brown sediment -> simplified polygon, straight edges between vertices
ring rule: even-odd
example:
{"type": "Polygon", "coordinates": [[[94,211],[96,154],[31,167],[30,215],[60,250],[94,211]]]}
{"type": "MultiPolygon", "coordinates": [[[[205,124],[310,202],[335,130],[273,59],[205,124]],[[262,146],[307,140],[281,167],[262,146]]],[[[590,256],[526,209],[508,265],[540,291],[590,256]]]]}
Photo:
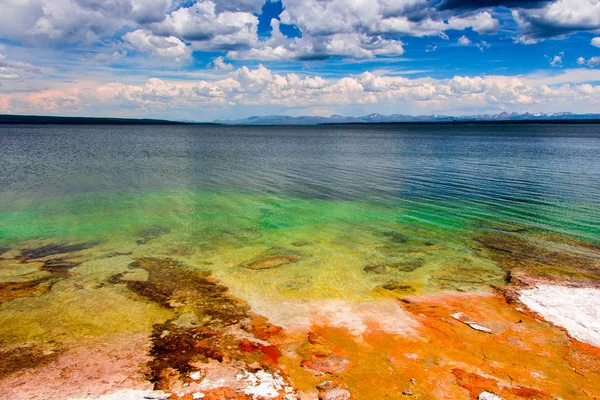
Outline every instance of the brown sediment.
{"type": "MultiPolygon", "coordinates": [[[[196,383],[189,375],[194,372],[200,375],[209,373],[214,363],[235,372],[234,377],[238,374],[259,369],[277,371],[277,361],[281,354],[278,348],[268,343],[268,339],[281,333],[281,328],[272,326],[263,318],[253,316],[245,303],[229,294],[228,289],[212,280],[208,272],[195,270],[175,260],[154,258],[141,258],[130,264],[131,269],[141,268],[149,273],[146,281],[123,280],[123,275],[114,275],[109,279],[115,284],[124,283],[131,291],[175,312],[177,317],[164,323],[155,325],[151,337],[152,346],[149,352],[148,377],[156,389],[168,392],[189,393],[198,389],[204,380],[196,383]]],[[[211,398],[228,393],[229,388],[203,387],[202,393],[211,398]]],[[[243,396],[230,398],[247,398],[243,396]]],[[[279,371],[279,376],[285,376],[279,371]]]]}
{"type": "Polygon", "coordinates": [[[218,347],[220,332],[203,327],[182,327],[170,322],[169,323],[156,325],[152,335],[152,347],[149,353],[152,359],[148,364],[150,371],[149,380],[155,384],[155,389],[169,391],[174,384],[173,379],[186,381],[188,373],[194,370],[193,363],[206,363],[211,359],[223,362],[224,355],[218,347]]]}
{"type": "Polygon", "coordinates": [[[40,295],[47,293],[55,282],[51,277],[42,278],[23,282],[0,282],[0,304],[19,298],[40,295]]]}
{"type": "Polygon", "coordinates": [[[56,358],[59,353],[52,351],[44,351],[37,347],[32,345],[28,346],[14,347],[0,347],[0,379],[3,379],[15,372],[25,369],[31,369],[48,363],[56,358]]]}

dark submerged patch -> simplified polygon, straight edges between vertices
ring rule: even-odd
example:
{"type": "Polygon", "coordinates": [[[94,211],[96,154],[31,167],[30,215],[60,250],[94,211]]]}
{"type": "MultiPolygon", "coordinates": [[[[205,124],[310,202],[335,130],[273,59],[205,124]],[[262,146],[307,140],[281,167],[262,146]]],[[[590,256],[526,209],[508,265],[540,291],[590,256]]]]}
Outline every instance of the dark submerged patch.
{"type": "Polygon", "coordinates": [[[363,268],[363,271],[368,273],[375,274],[382,274],[388,272],[388,270],[386,266],[377,264],[375,265],[368,265],[363,268]]]}
{"type": "Polygon", "coordinates": [[[387,231],[382,233],[383,236],[387,238],[387,241],[392,243],[399,244],[403,244],[408,242],[409,241],[409,237],[399,232],[395,231],[387,231]]]}
{"type": "Polygon", "coordinates": [[[170,228],[165,227],[161,226],[151,226],[140,230],[137,234],[138,238],[135,242],[139,245],[145,244],[152,240],[165,235],[170,232],[170,228]]]}
{"type": "Polygon", "coordinates": [[[146,281],[123,280],[124,273],[112,275],[109,279],[113,283],[124,283],[131,291],[176,313],[176,318],[154,326],[151,338],[152,342],[150,353],[152,360],[148,362],[149,371],[148,376],[158,389],[167,391],[189,379],[186,375],[203,363],[213,360],[221,362],[241,362],[247,365],[266,359],[270,353],[267,347],[260,345],[256,348],[241,342],[248,340],[225,332],[230,327],[251,332],[249,307],[245,303],[229,294],[228,289],[212,280],[208,272],[191,269],[182,263],[168,258],[139,258],[128,266],[133,269],[144,269],[149,273],[146,281]]]}
{"type": "Polygon", "coordinates": [[[66,259],[56,259],[46,260],[40,270],[52,272],[61,275],[66,274],[69,270],[76,267],[80,265],[78,262],[70,261],[66,259]]]}
{"type": "Polygon", "coordinates": [[[403,261],[395,263],[389,264],[389,268],[403,272],[412,272],[420,268],[425,264],[424,260],[406,260],[408,261],[403,261]]]}
{"type": "Polygon", "coordinates": [[[211,359],[223,362],[223,353],[215,345],[216,338],[219,332],[205,327],[181,327],[171,322],[155,325],[152,334],[152,346],[150,353],[152,360],[147,363],[150,370],[150,381],[155,383],[158,390],[168,390],[170,378],[174,371],[181,375],[187,375],[193,368],[191,364],[199,362],[207,362],[211,359]]]}
{"type": "Polygon", "coordinates": [[[293,253],[277,252],[269,251],[255,258],[242,263],[240,266],[247,269],[256,270],[261,270],[278,268],[290,264],[298,263],[303,258],[299,254],[293,253]]]}
{"type": "Polygon", "coordinates": [[[405,292],[414,292],[414,288],[412,286],[392,281],[386,284],[382,285],[378,287],[387,291],[405,292]]]}
{"type": "Polygon", "coordinates": [[[9,251],[10,250],[12,249],[10,247],[0,246],[0,257],[5,253],[9,251]]]}
{"type": "Polygon", "coordinates": [[[550,243],[546,243],[535,241],[516,235],[493,232],[475,239],[476,244],[490,256],[505,271],[523,270],[527,275],[544,278],[557,279],[570,279],[600,281],[600,254],[593,246],[567,238],[557,238],[560,242],[573,247],[574,251],[552,247],[550,243]]]}
{"type": "Polygon", "coordinates": [[[66,254],[74,252],[81,251],[92,247],[96,244],[92,243],[78,243],[76,244],[52,244],[36,248],[23,250],[21,253],[20,258],[24,260],[29,260],[43,258],[56,255],[62,254],[66,254]]]}

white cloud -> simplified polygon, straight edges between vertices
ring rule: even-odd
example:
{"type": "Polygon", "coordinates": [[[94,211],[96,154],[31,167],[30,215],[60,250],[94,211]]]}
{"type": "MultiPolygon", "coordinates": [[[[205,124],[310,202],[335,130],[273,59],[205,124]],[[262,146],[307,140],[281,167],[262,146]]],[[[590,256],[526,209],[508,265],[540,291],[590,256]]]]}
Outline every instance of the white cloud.
{"type": "Polygon", "coordinates": [[[600,58],[598,55],[587,60],[583,57],[579,57],[576,62],[580,65],[587,65],[592,68],[596,67],[596,66],[600,65],[600,58]]]}
{"type": "Polygon", "coordinates": [[[594,37],[591,41],[591,45],[596,47],[600,47],[600,37],[594,37]]]}
{"type": "Polygon", "coordinates": [[[471,40],[467,37],[463,35],[457,41],[458,44],[460,45],[467,46],[471,44],[471,40]]]}
{"type": "Polygon", "coordinates": [[[560,52],[559,54],[552,57],[546,55],[545,57],[548,59],[549,63],[552,67],[562,67],[563,63],[563,60],[564,52],[560,52]]]}
{"type": "Polygon", "coordinates": [[[101,108],[136,110],[140,113],[152,112],[157,115],[168,110],[186,110],[191,114],[199,106],[227,109],[233,105],[285,108],[337,107],[361,105],[375,108],[379,105],[402,103],[413,109],[425,109],[431,112],[459,113],[466,108],[473,110],[508,109],[520,111],[548,110],[582,112],[600,107],[600,86],[587,83],[600,80],[600,70],[569,70],[553,77],[525,76],[458,76],[448,79],[437,79],[429,77],[411,79],[406,77],[378,75],[366,72],[356,76],[349,76],[338,79],[327,79],[317,76],[302,76],[294,73],[278,74],[260,65],[256,70],[243,67],[233,71],[227,77],[217,80],[175,81],[152,78],[141,84],[130,84],[119,82],[104,84],[69,84],[58,90],[10,94],[10,104],[22,104],[19,109],[13,108],[12,112],[33,112],[37,110],[50,110],[65,104],[82,112],[101,108]]]}
{"type": "Polygon", "coordinates": [[[182,41],[176,37],[172,36],[164,37],[155,35],[150,31],[145,29],[142,29],[127,33],[123,36],[123,40],[129,43],[136,51],[151,54],[163,58],[170,59],[176,62],[180,62],[191,56],[191,49],[182,41]]]}
{"type": "Polygon", "coordinates": [[[208,68],[211,68],[215,70],[222,71],[229,71],[233,70],[233,65],[226,62],[222,56],[219,56],[210,63],[208,64],[208,68]]]}
{"type": "Polygon", "coordinates": [[[170,13],[162,23],[153,25],[153,31],[158,34],[165,35],[173,35],[194,43],[195,48],[202,49],[217,49],[252,46],[258,41],[257,32],[258,18],[251,13],[226,11],[217,12],[217,3],[212,1],[200,1],[189,7],[182,7],[170,13]]]}
{"type": "Polygon", "coordinates": [[[380,36],[371,36],[360,33],[336,33],[322,37],[313,37],[306,35],[300,38],[289,39],[280,32],[280,22],[276,19],[271,20],[272,34],[268,40],[258,43],[255,47],[248,50],[233,50],[228,53],[228,58],[242,60],[252,59],[265,60],[298,60],[323,59],[334,56],[352,58],[372,58],[376,56],[398,56],[404,53],[403,43],[399,40],[384,39],[380,36]]]}
{"type": "Polygon", "coordinates": [[[592,57],[588,60],[587,64],[591,67],[595,67],[599,65],[600,65],[600,57],[596,56],[597,57],[592,57]]]}
{"type": "Polygon", "coordinates": [[[513,16],[522,29],[520,40],[525,43],[534,43],[541,39],[559,36],[581,31],[596,31],[600,30],[600,1],[596,0],[558,0],[547,3],[543,8],[537,8],[513,10],[513,16]]]}
{"type": "MultiPolygon", "coordinates": [[[[0,79],[9,80],[22,80],[26,78],[29,78],[40,75],[43,72],[38,68],[31,64],[24,62],[20,61],[16,61],[8,59],[6,55],[0,52],[0,79]]],[[[5,46],[0,44],[0,51],[5,51],[5,46]]]]}

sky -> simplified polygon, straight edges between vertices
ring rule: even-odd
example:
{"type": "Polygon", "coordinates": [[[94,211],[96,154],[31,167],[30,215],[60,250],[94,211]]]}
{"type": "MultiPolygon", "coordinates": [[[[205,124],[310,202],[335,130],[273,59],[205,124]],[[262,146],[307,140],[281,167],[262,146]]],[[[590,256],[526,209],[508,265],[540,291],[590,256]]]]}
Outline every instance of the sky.
{"type": "Polygon", "coordinates": [[[138,117],[201,121],[243,118],[254,115],[308,115],[425,114],[463,115],[508,112],[548,113],[553,112],[600,113],[600,0],[265,0],[0,0],[0,113],[48,115],[138,117]]]}

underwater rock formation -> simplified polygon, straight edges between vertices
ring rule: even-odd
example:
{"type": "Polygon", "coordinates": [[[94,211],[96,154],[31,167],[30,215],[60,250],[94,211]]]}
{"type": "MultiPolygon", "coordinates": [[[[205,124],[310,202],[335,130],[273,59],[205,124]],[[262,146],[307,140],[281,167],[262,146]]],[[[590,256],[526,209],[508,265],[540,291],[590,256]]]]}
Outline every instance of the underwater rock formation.
{"type": "Polygon", "coordinates": [[[296,263],[302,259],[301,255],[295,253],[279,251],[280,250],[273,250],[262,254],[255,258],[242,263],[240,267],[253,270],[260,270],[278,268],[290,264],[296,263]]]}

